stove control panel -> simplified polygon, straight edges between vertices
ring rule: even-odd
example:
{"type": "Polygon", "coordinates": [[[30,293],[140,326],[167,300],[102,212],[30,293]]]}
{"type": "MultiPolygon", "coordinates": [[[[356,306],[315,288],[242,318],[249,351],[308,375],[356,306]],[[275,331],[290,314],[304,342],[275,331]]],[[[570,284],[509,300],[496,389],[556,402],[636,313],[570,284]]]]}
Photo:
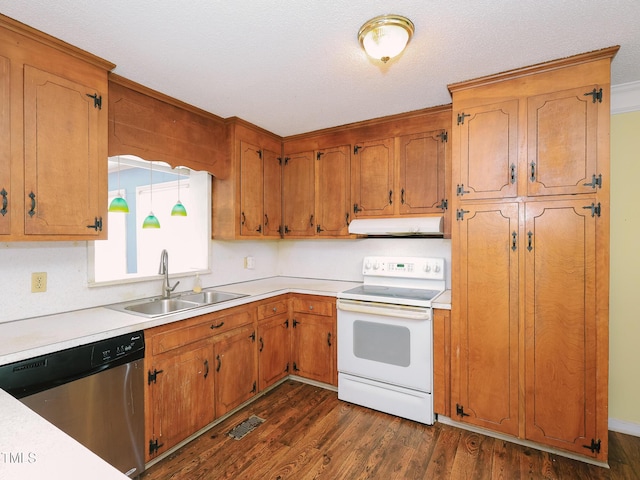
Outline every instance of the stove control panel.
{"type": "Polygon", "coordinates": [[[364,258],[363,263],[362,272],[364,276],[371,276],[425,279],[440,280],[444,279],[445,262],[443,258],[413,257],[395,257],[369,256],[364,258]]]}

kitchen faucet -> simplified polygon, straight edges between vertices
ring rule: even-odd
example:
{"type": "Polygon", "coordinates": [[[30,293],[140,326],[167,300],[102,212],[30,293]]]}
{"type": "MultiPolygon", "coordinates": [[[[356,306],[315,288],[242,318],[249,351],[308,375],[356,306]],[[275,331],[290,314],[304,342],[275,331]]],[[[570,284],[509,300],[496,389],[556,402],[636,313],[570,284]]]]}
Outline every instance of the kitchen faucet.
{"type": "Polygon", "coordinates": [[[166,249],[163,249],[161,253],[160,265],[158,274],[164,275],[162,290],[162,294],[163,298],[169,298],[171,294],[175,289],[180,282],[176,282],[173,286],[170,286],[169,280],[168,265],[168,253],[166,249]]]}

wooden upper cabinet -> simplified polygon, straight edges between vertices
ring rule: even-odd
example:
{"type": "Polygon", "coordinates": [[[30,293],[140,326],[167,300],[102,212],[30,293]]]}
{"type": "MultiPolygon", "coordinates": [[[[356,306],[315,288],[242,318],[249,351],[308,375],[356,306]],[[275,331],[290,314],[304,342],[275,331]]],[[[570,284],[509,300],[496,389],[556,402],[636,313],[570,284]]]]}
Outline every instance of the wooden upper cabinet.
{"type": "Polygon", "coordinates": [[[227,120],[227,143],[231,156],[230,174],[228,178],[213,177],[212,198],[212,238],[227,240],[249,238],[255,239],[264,238],[280,238],[283,230],[282,215],[282,176],[281,139],[254,125],[235,117],[227,120]]]}
{"type": "Polygon", "coordinates": [[[394,212],[394,202],[399,195],[394,195],[394,138],[368,141],[357,141],[354,145],[354,153],[352,158],[351,177],[351,192],[354,218],[384,216],[392,216],[394,212]]]}
{"type": "Polygon", "coordinates": [[[447,136],[445,129],[428,132],[402,136],[399,140],[399,173],[400,203],[399,208],[400,214],[442,213],[448,196],[445,190],[445,151],[447,136]]]}
{"type": "Polygon", "coordinates": [[[240,188],[241,206],[240,233],[242,237],[257,236],[279,237],[282,228],[281,213],[281,187],[282,177],[281,160],[279,153],[240,141],[240,188]]]}
{"type": "Polygon", "coordinates": [[[518,99],[456,110],[453,121],[457,138],[453,155],[453,180],[454,194],[462,200],[513,197],[517,196],[518,154],[518,99]]]}
{"type": "Polygon", "coordinates": [[[314,236],[316,229],[315,204],[315,156],[313,150],[295,153],[286,153],[283,168],[283,219],[285,236],[314,236]]]}
{"type": "Polygon", "coordinates": [[[600,188],[602,179],[601,173],[598,169],[597,152],[598,112],[609,116],[609,108],[599,100],[602,90],[597,84],[535,96],[527,98],[528,126],[528,157],[527,174],[529,178],[527,195],[544,195],[593,193],[595,188],[600,188]]]}
{"type": "Polygon", "coordinates": [[[581,198],[576,200],[535,202],[527,202],[525,227],[528,237],[524,253],[526,278],[525,331],[526,438],[585,455],[596,456],[596,452],[588,450],[593,441],[597,444],[601,455],[606,455],[606,428],[598,435],[597,417],[607,416],[606,404],[599,399],[606,398],[608,388],[598,380],[606,376],[608,368],[607,344],[599,344],[598,328],[607,328],[598,325],[596,313],[596,224],[607,220],[592,214],[588,207],[595,198],[581,198]]]}
{"type": "Polygon", "coordinates": [[[101,237],[102,228],[87,228],[102,220],[105,200],[101,195],[100,185],[90,180],[100,178],[104,168],[100,165],[107,162],[99,148],[100,136],[105,133],[100,130],[100,116],[106,116],[101,103],[91,96],[101,97],[104,92],[92,87],[25,65],[24,70],[25,200],[26,204],[25,221],[25,234],[59,234],[101,237]],[[65,121],[60,121],[60,113],[64,112],[65,121]]]}
{"type": "Polygon", "coordinates": [[[316,205],[315,209],[316,219],[316,233],[320,236],[348,236],[348,227],[351,216],[350,209],[350,182],[351,148],[349,144],[337,147],[324,149],[316,152],[315,173],[316,189],[316,205]]]}
{"type": "Polygon", "coordinates": [[[0,170],[0,233],[3,241],[92,240],[107,238],[107,113],[108,91],[107,73],[114,65],[54,38],[0,15],[0,170]]]}
{"type": "Polygon", "coordinates": [[[11,231],[11,213],[14,205],[9,206],[11,187],[11,112],[10,89],[11,62],[7,57],[0,56],[0,235],[8,235],[11,231]]]}
{"type": "Polygon", "coordinates": [[[217,178],[227,178],[230,174],[230,165],[226,139],[226,122],[221,118],[112,73],[109,77],[109,156],[132,154],[147,160],[158,160],[167,162],[174,167],[183,166],[200,171],[207,171],[217,178]]]}

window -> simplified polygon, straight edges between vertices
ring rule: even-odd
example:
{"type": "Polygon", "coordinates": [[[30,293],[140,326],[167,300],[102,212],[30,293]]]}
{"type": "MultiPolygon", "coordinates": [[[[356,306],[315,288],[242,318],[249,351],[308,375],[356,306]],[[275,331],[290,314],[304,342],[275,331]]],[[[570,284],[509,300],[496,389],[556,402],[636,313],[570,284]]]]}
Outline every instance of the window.
{"type": "Polygon", "coordinates": [[[109,203],[120,193],[129,206],[129,213],[108,212],[108,240],[94,241],[90,253],[90,284],[119,283],[157,277],[161,251],[165,249],[169,252],[171,276],[209,271],[210,224],[211,212],[211,181],[208,172],[198,172],[182,167],[174,169],[162,162],[151,162],[128,156],[109,158],[109,203]],[[142,228],[143,221],[152,211],[160,223],[160,228],[142,228]],[[188,216],[171,216],[171,210],[179,199],[185,208],[188,216]]]}

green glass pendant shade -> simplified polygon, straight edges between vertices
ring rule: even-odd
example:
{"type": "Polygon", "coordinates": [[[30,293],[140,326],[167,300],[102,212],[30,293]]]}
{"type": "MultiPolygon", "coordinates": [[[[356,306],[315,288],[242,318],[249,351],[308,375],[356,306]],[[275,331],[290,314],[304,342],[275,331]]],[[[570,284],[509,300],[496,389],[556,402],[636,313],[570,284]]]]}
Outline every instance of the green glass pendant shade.
{"type": "Polygon", "coordinates": [[[160,223],[156,216],[151,211],[150,214],[144,219],[143,223],[142,228],[146,229],[147,228],[160,228],[160,223]]]}
{"type": "Polygon", "coordinates": [[[182,203],[178,200],[177,202],[172,209],[171,214],[171,216],[187,216],[187,212],[185,208],[182,203]]]}
{"type": "Polygon", "coordinates": [[[109,206],[108,210],[109,212],[128,213],[129,209],[128,205],[125,199],[119,195],[114,198],[109,206]]]}

